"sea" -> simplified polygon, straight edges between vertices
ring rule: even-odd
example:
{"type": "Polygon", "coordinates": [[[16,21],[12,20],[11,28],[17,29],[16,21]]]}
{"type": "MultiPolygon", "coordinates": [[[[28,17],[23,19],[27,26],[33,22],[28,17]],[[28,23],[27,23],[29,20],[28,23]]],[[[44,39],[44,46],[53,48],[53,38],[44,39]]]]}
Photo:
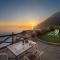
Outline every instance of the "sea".
{"type": "Polygon", "coordinates": [[[22,29],[18,28],[10,29],[6,28],[8,29],[2,28],[4,29],[0,29],[0,36],[3,35],[7,35],[12,34],[13,31],[14,34],[22,32],[24,30],[28,30],[26,29],[22,29]]]}

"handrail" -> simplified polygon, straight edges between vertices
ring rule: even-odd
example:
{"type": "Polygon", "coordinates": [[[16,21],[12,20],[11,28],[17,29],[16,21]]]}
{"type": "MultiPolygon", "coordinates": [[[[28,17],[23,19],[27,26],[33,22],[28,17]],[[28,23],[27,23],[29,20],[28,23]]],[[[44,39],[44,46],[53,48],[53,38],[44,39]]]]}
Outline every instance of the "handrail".
{"type": "MultiPolygon", "coordinates": [[[[8,34],[10,35],[0,35],[0,37],[12,36],[12,34],[8,34]]],[[[20,34],[22,33],[17,33],[15,34],[12,32],[14,36],[20,34]]]]}
{"type": "MultiPolygon", "coordinates": [[[[4,35],[0,36],[1,37],[12,36],[12,34],[8,35],[4,35]]],[[[13,34],[16,35],[18,34],[13,34]]]]}
{"type": "Polygon", "coordinates": [[[15,33],[11,32],[13,33],[9,35],[6,35],[0,36],[0,38],[3,37],[1,38],[8,37],[6,38],[2,41],[0,41],[0,44],[4,43],[8,43],[13,44],[14,42],[14,36],[18,37],[16,36],[22,33],[13,34],[15,33]],[[12,41],[11,42],[7,42],[7,41],[9,38],[13,38],[11,39],[12,41]]]}

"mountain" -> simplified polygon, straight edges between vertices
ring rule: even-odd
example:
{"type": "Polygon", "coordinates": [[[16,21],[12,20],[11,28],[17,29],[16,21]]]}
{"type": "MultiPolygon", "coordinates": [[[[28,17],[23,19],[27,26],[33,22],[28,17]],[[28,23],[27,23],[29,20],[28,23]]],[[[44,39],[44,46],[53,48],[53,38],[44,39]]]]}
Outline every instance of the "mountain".
{"type": "Polygon", "coordinates": [[[37,29],[41,29],[49,26],[50,25],[60,25],[60,11],[58,12],[57,12],[45,20],[41,23],[37,25],[37,29]]]}

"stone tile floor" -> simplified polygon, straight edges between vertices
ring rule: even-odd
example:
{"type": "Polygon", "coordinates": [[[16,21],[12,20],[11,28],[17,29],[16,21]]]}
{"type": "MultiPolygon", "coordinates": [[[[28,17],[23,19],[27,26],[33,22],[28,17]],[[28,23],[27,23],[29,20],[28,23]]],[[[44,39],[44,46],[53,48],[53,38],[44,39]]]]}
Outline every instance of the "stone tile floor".
{"type": "MultiPolygon", "coordinates": [[[[36,41],[36,42],[38,46],[40,51],[42,51],[43,49],[44,53],[42,57],[42,60],[60,60],[60,46],[48,45],[39,41],[36,41]]],[[[13,57],[14,58],[15,56],[13,54],[9,53],[10,51],[7,49],[2,49],[4,50],[0,50],[0,54],[2,52],[8,52],[8,53],[9,57],[13,57]]],[[[15,60],[17,59],[9,59],[11,60],[15,60]]],[[[21,60],[23,59],[18,59],[21,60]]]]}

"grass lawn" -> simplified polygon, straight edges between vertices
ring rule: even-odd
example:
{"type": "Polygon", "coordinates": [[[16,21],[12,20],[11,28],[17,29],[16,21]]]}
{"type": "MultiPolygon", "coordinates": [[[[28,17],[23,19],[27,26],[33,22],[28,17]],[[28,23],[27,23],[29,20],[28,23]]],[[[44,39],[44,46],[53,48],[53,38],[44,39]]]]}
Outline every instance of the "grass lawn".
{"type": "Polygon", "coordinates": [[[57,34],[59,35],[48,35],[48,33],[40,37],[40,39],[48,42],[60,43],[60,33],[57,34]]]}

